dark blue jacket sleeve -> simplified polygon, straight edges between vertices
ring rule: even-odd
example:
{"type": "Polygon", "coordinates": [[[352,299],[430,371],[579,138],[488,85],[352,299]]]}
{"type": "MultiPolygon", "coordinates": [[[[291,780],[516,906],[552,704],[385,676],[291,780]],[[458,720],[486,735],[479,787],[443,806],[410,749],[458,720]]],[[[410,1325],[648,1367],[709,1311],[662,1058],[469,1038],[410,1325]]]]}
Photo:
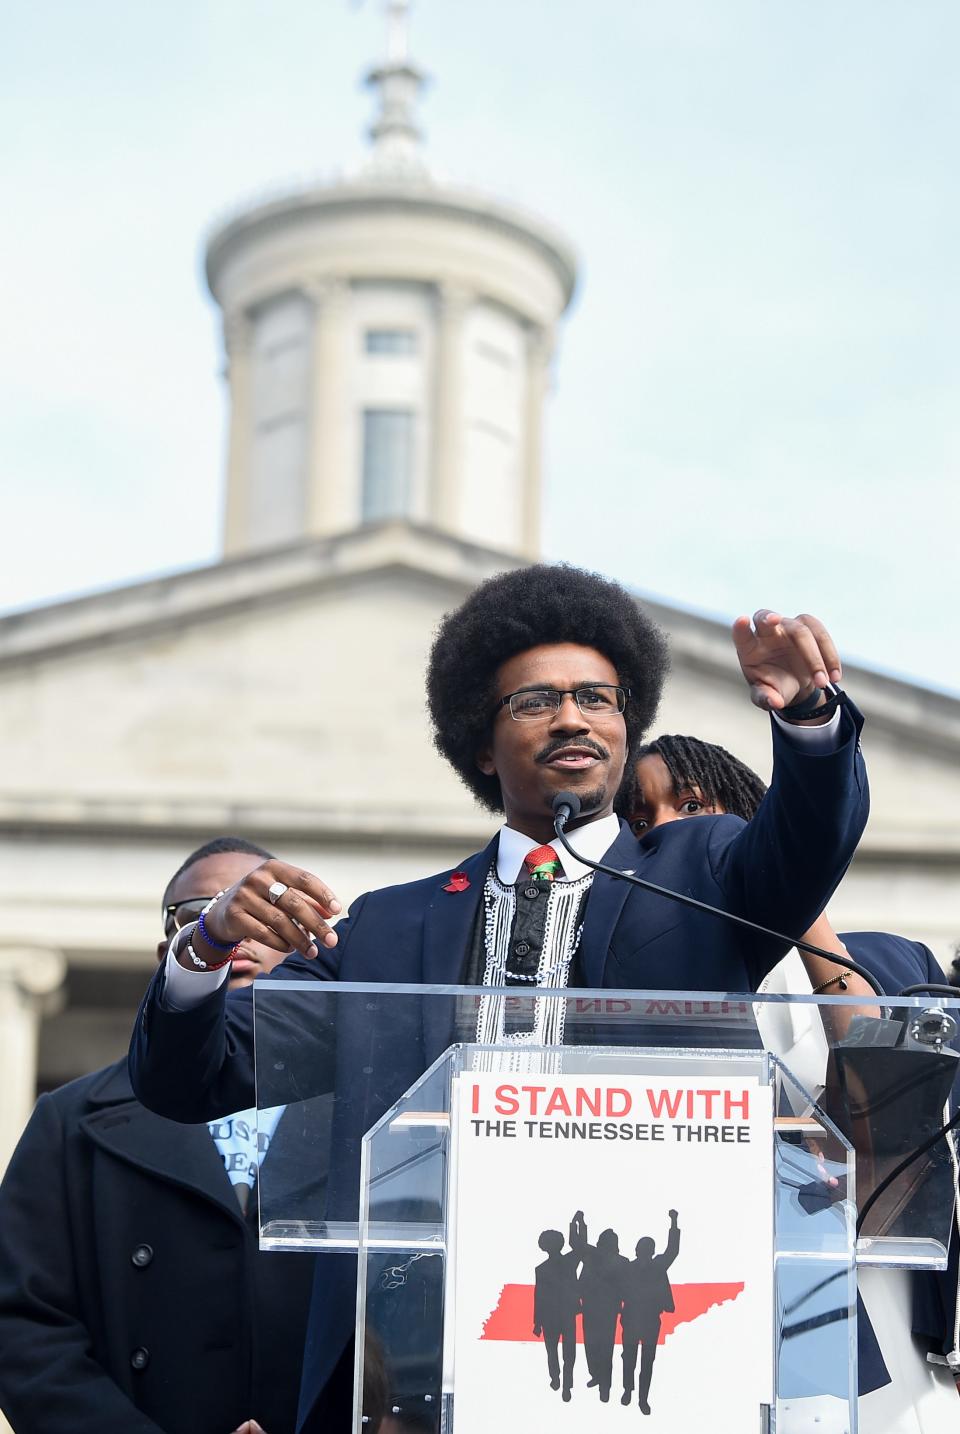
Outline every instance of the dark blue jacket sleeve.
{"type": "MultiPolygon", "coordinates": [[[[156,1113],[179,1122],[192,1124],[214,1119],[256,1105],[253,987],[228,992],[226,984],[189,1011],[172,1010],[163,1005],[164,973],[162,965],[151,981],[137,1015],[128,1056],[129,1077],[138,1100],[156,1113]]],[[[271,973],[270,980],[334,982],[351,929],[366,898],[360,897],[337,927],[339,946],[310,960],[294,953],[271,973]]],[[[317,1009],[306,1001],[299,1012],[295,1003],[287,1003],[286,1010],[308,1022],[317,1009]]],[[[289,1033],[289,1050],[293,1053],[307,1049],[293,1023],[289,1033]]],[[[316,1042],[308,1048],[316,1053],[316,1042]]]]}
{"type": "MultiPolygon", "coordinates": [[[[731,837],[730,823],[718,819],[712,824],[710,861],[732,911],[795,939],[801,937],[824,909],[848,868],[866,824],[869,811],[869,789],[859,741],[863,718],[851,702],[842,711],[838,747],[828,753],[811,753],[792,740],[773,722],[773,781],[755,816],[731,837]]],[[[744,948],[755,986],[783,953],[781,946],[747,937],[744,948]]]]}

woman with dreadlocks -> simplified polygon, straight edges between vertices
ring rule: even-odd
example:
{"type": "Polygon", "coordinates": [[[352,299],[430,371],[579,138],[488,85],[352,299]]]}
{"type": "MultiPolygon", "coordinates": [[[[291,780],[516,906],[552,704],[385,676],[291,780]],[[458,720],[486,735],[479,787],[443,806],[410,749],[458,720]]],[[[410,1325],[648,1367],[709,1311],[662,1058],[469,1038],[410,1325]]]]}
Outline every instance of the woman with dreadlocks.
{"type": "MultiPolygon", "coordinates": [[[[662,735],[639,749],[627,806],[630,825],[638,837],[667,822],[707,814],[729,814],[750,821],[765,795],[766,785],[756,773],[722,746],[684,735],[662,735]]],[[[804,940],[845,957],[849,953],[823,914],[804,935],[804,940]]],[[[829,988],[831,994],[845,988],[848,977],[838,976],[829,988]]]]}
{"type": "MultiPolygon", "coordinates": [[[[950,1268],[942,1274],[874,1269],[861,1270],[858,1281],[871,1321],[860,1320],[860,1434],[943,1434],[960,1429],[960,1402],[945,1356],[956,1356],[958,1341],[957,1238],[951,1241],[950,1268]],[[875,1371],[881,1356],[889,1377],[886,1383],[875,1371]]],[[[707,815],[729,814],[750,822],[764,798],[766,786],[753,770],[721,746],[681,735],[663,735],[640,748],[623,807],[638,838],[668,822],[707,815]]],[[[837,933],[822,913],[803,939],[842,956],[851,955],[877,977],[888,993],[924,982],[942,983],[945,978],[932,953],[923,944],[885,933],[837,933]]],[[[823,1033],[804,1020],[805,1007],[757,1009],[766,1044],[784,1057],[791,1069],[809,1084],[821,1084],[826,1052],[823,1033]],[[773,1031],[778,1017],[796,1016],[800,1025],[785,1036],[783,1025],[773,1031]]],[[[809,979],[794,950],[769,975],[758,989],[798,993],[809,989],[809,979]]]]}

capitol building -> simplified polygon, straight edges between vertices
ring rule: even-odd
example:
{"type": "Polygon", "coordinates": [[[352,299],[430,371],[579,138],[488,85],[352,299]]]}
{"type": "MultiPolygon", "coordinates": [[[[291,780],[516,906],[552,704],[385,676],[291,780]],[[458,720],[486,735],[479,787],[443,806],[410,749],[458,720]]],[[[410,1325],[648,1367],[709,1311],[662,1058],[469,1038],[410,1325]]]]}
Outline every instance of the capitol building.
{"type": "MultiPolygon", "coordinates": [[[[156,959],[162,890],[188,851],[216,834],[242,834],[319,873],[346,903],[366,889],[451,866],[486,840],[493,825],[433,750],[424,714],[423,665],[437,621],[481,579],[540,556],[544,405],[563,402],[562,326],[579,274],[571,240],[535,214],[434,176],[425,157],[417,107],[424,76],[408,53],[405,3],[391,0],[386,55],[368,74],[376,108],[364,165],[348,177],[238,211],[206,243],[206,281],[221,311],[230,409],[221,559],[214,564],[25,611],[0,620],[0,711],[5,744],[0,780],[0,976],[1,1169],[40,1090],[112,1061],[125,1049],[135,1007],[156,959]]],[[[862,668],[846,668],[844,682],[864,710],[874,812],[855,864],[829,909],[835,928],[892,930],[928,943],[946,965],[960,937],[960,700],[862,668]]],[[[726,626],[675,607],[648,604],[672,640],[673,671],[655,731],[687,731],[724,744],[768,774],[768,725],[750,708],[726,626]]]]}

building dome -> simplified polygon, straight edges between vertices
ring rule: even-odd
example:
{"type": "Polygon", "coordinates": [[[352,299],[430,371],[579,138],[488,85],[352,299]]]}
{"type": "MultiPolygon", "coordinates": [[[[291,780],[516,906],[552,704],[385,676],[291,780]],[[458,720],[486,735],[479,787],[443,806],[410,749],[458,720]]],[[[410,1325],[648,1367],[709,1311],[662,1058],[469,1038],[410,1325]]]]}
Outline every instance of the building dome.
{"type": "Polygon", "coordinates": [[[379,101],[370,150],[359,174],[250,208],[217,229],[207,242],[206,271],[211,292],[222,309],[231,405],[224,549],[228,556],[306,538],[338,535],[370,522],[404,519],[526,559],[539,554],[542,411],[559,318],[569,303],[577,277],[573,250],[562,236],[516,207],[432,177],[422,157],[415,105],[425,77],[406,57],[406,0],[390,0],[387,58],[367,75],[379,101]]]}

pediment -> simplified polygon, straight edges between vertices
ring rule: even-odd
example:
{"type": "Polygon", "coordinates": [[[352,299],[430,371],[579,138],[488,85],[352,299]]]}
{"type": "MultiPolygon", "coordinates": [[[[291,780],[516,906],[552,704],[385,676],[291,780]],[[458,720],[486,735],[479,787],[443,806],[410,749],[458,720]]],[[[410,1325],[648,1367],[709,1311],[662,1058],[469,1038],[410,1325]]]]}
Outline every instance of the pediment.
{"type": "MultiPolygon", "coordinates": [[[[422,672],[436,622],[478,582],[516,560],[406,523],[396,523],[250,556],[19,614],[0,620],[0,706],[5,734],[5,774],[0,787],[0,821],[43,825],[338,833],[354,842],[401,830],[470,839],[488,822],[431,746],[424,701],[422,672]]],[[[845,682],[868,717],[865,737],[875,803],[865,850],[960,853],[954,814],[960,804],[960,700],[861,668],[848,668],[845,682]]],[[[725,624],[665,604],[645,603],[672,637],[674,670],[653,732],[682,730],[722,743],[767,776],[770,750],[766,719],[748,704],[725,624]]]]}

